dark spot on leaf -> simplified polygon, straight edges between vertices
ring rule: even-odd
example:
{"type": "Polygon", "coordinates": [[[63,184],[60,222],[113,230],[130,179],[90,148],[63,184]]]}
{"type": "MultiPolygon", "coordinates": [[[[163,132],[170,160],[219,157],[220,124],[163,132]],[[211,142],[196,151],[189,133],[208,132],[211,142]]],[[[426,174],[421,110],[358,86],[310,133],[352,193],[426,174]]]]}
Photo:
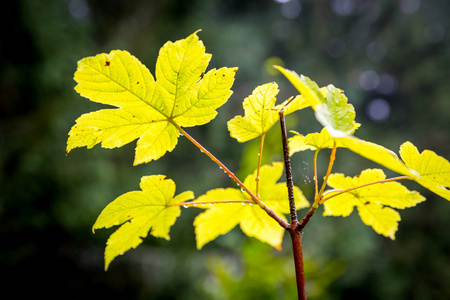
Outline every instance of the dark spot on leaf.
{"type": "Polygon", "coordinates": [[[139,82],[136,83],[139,84],[139,82]]]}
{"type": "Polygon", "coordinates": [[[368,201],[363,204],[366,205],[370,204],[370,201],[368,201]]]}
{"type": "Polygon", "coordinates": [[[110,66],[110,61],[105,61],[105,66],[110,66]]]}

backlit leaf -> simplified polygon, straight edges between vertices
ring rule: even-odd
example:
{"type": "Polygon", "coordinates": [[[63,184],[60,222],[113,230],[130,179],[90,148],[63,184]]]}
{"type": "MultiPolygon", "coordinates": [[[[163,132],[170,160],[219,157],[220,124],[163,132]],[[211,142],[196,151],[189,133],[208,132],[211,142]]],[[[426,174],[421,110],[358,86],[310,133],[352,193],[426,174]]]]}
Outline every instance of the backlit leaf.
{"type": "Polygon", "coordinates": [[[412,176],[413,174],[410,170],[394,152],[380,145],[370,142],[362,140],[353,136],[349,136],[340,138],[333,138],[328,132],[325,127],[320,133],[313,133],[303,136],[297,133],[295,136],[289,139],[289,146],[291,155],[299,151],[332,148],[335,142],[337,147],[346,148],[359,155],[375,162],[391,170],[403,175],[412,176]]]}
{"type": "Polygon", "coordinates": [[[172,151],[177,144],[180,127],[202,125],[213,119],[217,114],[216,109],[225,103],[232,93],[230,89],[234,81],[234,76],[237,68],[212,69],[202,76],[211,58],[210,54],[205,53],[205,48],[195,32],[185,39],[173,43],[168,41],[161,49],[156,64],[156,82],[150,72],[138,59],[127,52],[116,50],[109,53],[85,58],[78,62],[78,67],[74,77],[78,85],[74,88],[81,95],[92,101],[114,106],[117,109],[105,109],[85,114],[78,118],[69,133],[66,152],[69,153],[73,148],[85,146],[91,148],[99,143],[105,148],[119,147],[138,139],[134,164],[136,165],[160,158],[168,151],[172,151]]]}
{"type": "Polygon", "coordinates": [[[408,167],[416,172],[414,175],[414,180],[423,186],[444,198],[450,201],[450,162],[444,158],[429,150],[425,150],[420,154],[418,150],[411,142],[406,142],[400,146],[400,154],[403,160],[408,167]]]}
{"type": "Polygon", "coordinates": [[[108,240],[105,252],[105,269],[107,269],[112,260],[132,248],[136,248],[149,233],[154,236],[170,240],[169,234],[170,228],[175,222],[180,213],[180,206],[171,206],[170,204],[183,202],[194,198],[194,194],[190,191],[185,192],[174,197],[175,191],[175,183],[171,180],[162,175],[143,176],[140,185],[141,191],[135,191],[129,192],[117,198],[107,206],[101,213],[93,226],[93,230],[120,225],[120,227],[112,234],[108,240]]]}
{"type": "MultiPolygon", "coordinates": [[[[367,225],[372,227],[375,232],[395,240],[395,233],[398,228],[398,223],[400,220],[400,214],[392,208],[402,209],[412,207],[426,199],[415,191],[410,191],[398,182],[384,182],[359,188],[334,197],[324,202],[324,216],[341,216],[345,217],[351,214],[355,206],[356,207],[363,222],[367,225]]],[[[331,174],[327,183],[330,186],[339,190],[344,190],[380,180],[384,180],[386,177],[383,171],[379,169],[368,169],[363,171],[360,175],[353,177],[346,177],[342,174],[331,174]]],[[[329,196],[335,192],[331,192],[326,194],[329,196]]]]}
{"type": "Polygon", "coordinates": [[[333,137],[342,137],[347,136],[354,132],[355,126],[355,112],[353,106],[349,104],[347,99],[343,92],[332,85],[328,85],[324,91],[313,81],[309,78],[303,75],[299,76],[296,72],[277,66],[274,67],[281,72],[307,100],[314,110],[316,118],[328,131],[333,137]]]}
{"type": "MultiPolygon", "coordinates": [[[[258,239],[269,244],[275,248],[280,249],[282,240],[285,230],[262,209],[257,204],[243,203],[226,203],[222,204],[215,204],[211,206],[201,206],[207,210],[198,215],[194,221],[197,243],[197,248],[200,249],[207,243],[228,232],[239,224],[243,232],[247,235],[258,239]]],[[[289,213],[289,206],[286,183],[276,183],[282,174],[283,168],[283,163],[273,163],[271,166],[267,165],[260,168],[260,187],[259,191],[260,199],[276,213],[284,218],[282,214],[289,213]]],[[[225,189],[214,189],[199,197],[194,201],[244,200],[251,200],[250,196],[245,192],[232,188],[225,189]]],[[[298,209],[308,206],[309,204],[299,189],[295,186],[294,190],[295,198],[298,209]]],[[[244,183],[254,194],[256,191],[256,171],[245,179],[244,183]]]]}
{"type": "Polygon", "coordinates": [[[228,122],[228,128],[231,136],[240,142],[244,142],[263,135],[268,132],[271,127],[279,120],[279,111],[283,108],[285,108],[285,115],[308,106],[308,104],[303,97],[299,96],[290,101],[286,106],[282,104],[275,106],[276,98],[279,91],[277,83],[268,83],[259,86],[254,89],[251,95],[244,99],[243,106],[245,112],[245,116],[236,116],[228,122]]]}

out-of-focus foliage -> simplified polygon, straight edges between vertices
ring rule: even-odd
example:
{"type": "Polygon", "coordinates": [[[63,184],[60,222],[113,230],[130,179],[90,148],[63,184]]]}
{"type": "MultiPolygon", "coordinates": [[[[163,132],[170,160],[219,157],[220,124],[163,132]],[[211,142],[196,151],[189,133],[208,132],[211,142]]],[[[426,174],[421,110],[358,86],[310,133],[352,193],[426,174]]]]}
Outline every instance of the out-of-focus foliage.
{"type": "MultiPolygon", "coordinates": [[[[226,65],[239,67],[231,98],[220,110],[217,118],[207,126],[189,132],[243,178],[256,168],[259,142],[255,140],[243,145],[230,138],[226,123],[231,117],[242,113],[242,101],[259,84],[274,81],[279,83],[279,99],[286,99],[297,93],[282,76],[273,74],[270,65],[277,64],[308,75],[320,84],[331,83],[344,90],[356,113],[356,121],[362,124],[357,136],[395,150],[406,139],[421,149],[430,149],[446,158],[450,158],[450,87],[445,79],[450,77],[450,31],[449,24],[450,2],[443,0],[356,1],[346,0],[318,1],[240,1],[236,0],[212,1],[103,1],[67,0],[30,1],[6,1],[2,8],[0,50],[0,235],[2,239],[1,268],[8,275],[3,285],[5,294],[58,296],[67,299],[120,297],[130,299],[197,299],[214,297],[206,293],[206,279],[225,285],[225,277],[216,275],[207,262],[209,255],[238,256],[246,239],[236,230],[205,246],[201,251],[196,251],[192,223],[196,213],[184,212],[172,229],[171,241],[145,240],[139,248],[118,259],[106,274],[103,270],[103,248],[108,233],[93,235],[90,229],[102,207],[125,191],[137,189],[139,180],[143,175],[165,174],[176,182],[180,192],[191,188],[198,195],[218,186],[232,185],[229,178],[181,138],[178,147],[186,150],[173,152],[156,163],[129,168],[134,155],[132,146],[110,151],[99,148],[88,151],[73,150],[69,159],[63,154],[72,119],[102,106],[81,99],[74,91],[73,73],[80,58],[115,49],[125,49],[137,56],[154,73],[154,59],[165,41],[180,39],[202,27],[202,39],[214,57],[211,68],[226,65]]],[[[323,271],[331,260],[338,260],[346,269],[338,279],[330,276],[320,299],[343,299],[355,297],[367,299],[448,299],[450,274],[449,204],[423,189],[419,189],[428,201],[401,213],[402,224],[393,242],[377,235],[353,214],[346,220],[323,218],[317,213],[304,235],[304,253],[323,271]]],[[[271,247],[261,244],[262,250],[248,246],[256,261],[261,251],[269,252],[271,259],[258,272],[269,281],[261,280],[260,290],[271,289],[278,295],[291,292],[291,277],[281,276],[280,283],[274,283],[272,265],[291,260],[288,243],[280,255],[273,255],[271,247]]],[[[294,179],[310,200],[312,169],[310,152],[293,155],[294,179]]],[[[355,176],[362,168],[373,167],[372,163],[339,148],[334,170],[355,176]]],[[[318,124],[308,111],[297,116],[287,116],[288,128],[304,134],[318,130],[318,124]]],[[[280,136],[274,128],[266,134],[264,155],[267,159],[281,157],[280,136]]],[[[317,278],[307,283],[313,288],[319,282],[317,278]]],[[[248,291],[245,284],[233,286],[248,291]]]]}
{"type": "MultiPolygon", "coordinates": [[[[210,255],[206,261],[208,270],[212,273],[206,276],[202,282],[204,293],[211,299],[289,299],[298,299],[296,287],[290,283],[295,281],[295,272],[291,258],[286,252],[281,253],[275,251],[255,240],[248,240],[241,246],[241,252],[239,256],[221,256],[217,254],[210,255]]],[[[309,299],[321,299],[327,295],[327,289],[332,282],[341,276],[345,269],[345,264],[340,260],[323,257],[316,259],[309,257],[305,261],[305,270],[309,299]]]]}

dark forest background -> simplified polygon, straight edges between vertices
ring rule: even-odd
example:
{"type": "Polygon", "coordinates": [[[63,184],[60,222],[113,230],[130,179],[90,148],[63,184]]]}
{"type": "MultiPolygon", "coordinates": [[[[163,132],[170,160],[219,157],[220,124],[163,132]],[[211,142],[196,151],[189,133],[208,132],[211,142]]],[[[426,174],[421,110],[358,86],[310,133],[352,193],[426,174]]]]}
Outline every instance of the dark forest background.
{"type": "MultiPolygon", "coordinates": [[[[225,123],[235,115],[243,113],[241,103],[257,85],[272,81],[280,83],[280,101],[297,93],[286,80],[269,67],[275,63],[309,76],[321,86],[331,83],[344,90],[357,111],[357,122],[362,124],[356,135],[398,152],[400,144],[409,139],[421,150],[427,148],[450,160],[450,2],[446,0],[357,1],[353,0],[314,1],[170,0],[151,1],[23,0],[3,2],[0,36],[0,262],[2,295],[19,299],[34,296],[61,299],[295,299],[294,273],[289,240],[281,252],[245,236],[237,229],[196,251],[192,221],[201,210],[186,208],[172,229],[170,242],[150,237],[141,246],[116,259],[106,273],[103,269],[103,250],[111,230],[100,230],[93,234],[91,228],[97,216],[108,203],[125,192],[137,189],[141,175],[165,174],[176,182],[178,191],[193,190],[197,196],[212,188],[232,186],[230,179],[185,139],[180,139],[176,149],[156,162],[133,167],[135,142],[119,149],[107,150],[97,146],[91,150],[77,149],[65,156],[66,135],[79,115],[102,107],[79,96],[74,90],[73,73],[80,58],[115,49],[127,50],[140,59],[153,73],[159,48],[167,41],[181,39],[196,31],[213,57],[209,67],[239,67],[231,98],[219,111],[219,116],[207,126],[188,128],[190,133],[242,178],[255,168],[257,143],[240,144],[229,137],[225,123]]],[[[310,222],[304,234],[308,292],[311,299],[450,299],[450,203],[415,184],[405,183],[409,188],[418,190],[427,198],[426,202],[401,212],[402,219],[394,242],[382,237],[363,224],[355,212],[348,218],[321,217],[321,210],[310,222]]],[[[301,153],[293,156],[294,180],[311,200],[312,153],[301,153]]],[[[339,150],[335,170],[354,176],[361,170],[375,165],[344,150],[339,150]]],[[[289,128],[306,134],[321,129],[309,109],[288,117],[289,128]]],[[[264,157],[265,161],[282,159],[278,127],[268,135],[264,157]]]]}

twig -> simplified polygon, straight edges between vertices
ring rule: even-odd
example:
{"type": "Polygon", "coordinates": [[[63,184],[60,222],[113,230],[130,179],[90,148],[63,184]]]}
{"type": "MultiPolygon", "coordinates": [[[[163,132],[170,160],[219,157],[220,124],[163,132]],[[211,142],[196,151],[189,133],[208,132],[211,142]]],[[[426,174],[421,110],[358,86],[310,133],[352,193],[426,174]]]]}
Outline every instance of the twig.
{"type": "Polygon", "coordinates": [[[291,224],[287,229],[290,234],[292,243],[297,286],[298,298],[300,300],[307,300],[304,267],[303,263],[302,240],[302,234],[301,230],[298,230],[298,224],[294,194],[292,173],[289,152],[285,122],[284,109],[281,109],[279,113],[280,120],[282,141],[285,166],[286,182],[290,208],[290,216],[291,224]]]}
{"type": "Polygon", "coordinates": [[[330,157],[330,159],[326,175],[323,182],[320,190],[318,194],[318,203],[316,204],[319,204],[319,202],[322,196],[324,190],[327,184],[328,179],[332,169],[333,164],[334,164],[337,146],[335,141],[334,144],[330,157]]]}
{"type": "Polygon", "coordinates": [[[229,204],[233,203],[248,204],[252,204],[255,202],[252,200],[213,200],[209,201],[192,201],[186,202],[172,203],[167,205],[170,206],[190,206],[216,204],[229,204]]]}
{"type": "Polygon", "coordinates": [[[263,148],[264,144],[265,134],[263,134],[261,135],[260,144],[260,149],[258,153],[258,159],[257,172],[255,182],[256,180],[256,192],[255,192],[257,197],[260,197],[259,192],[259,185],[260,179],[259,177],[261,164],[262,158],[263,148]]]}
{"type": "Polygon", "coordinates": [[[326,197],[320,200],[320,204],[321,204],[332,198],[342,194],[345,193],[364,187],[376,184],[384,183],[394,181],[406,179],[410,180],[414,180],[411,177],[407,176],[397,176],[399,177],[395,177],[387,179],[376,181],[357,186],[349,188],[344,190],[340,190],[335,193],[334,193],[328,197],[326,197]]]}
{"type": "Polygon", "coordinates": [[[182,128],[177,124],[173,123],[182,134],[205,154],[214,162],[219,165],[220,168],[226,173],[250,196],[253,201],[257,204],[271,217],[278,222],[280,226],[284,228],[288,228],[289,224],[284,220],[282,219],[262,201],[243,184],[226,166],[213,155],[205,148],[192,137],[182,128]]]}
{"type": "Polygon", "coordinates": [[[287,133],[285,124],[285,120],[284,109],[282,109],[279,113],[281,129],[281,132],[283,148],[284,159],[285,165],[286,183],[288,191],[288,196],[290,208],[290,214],[291,226],[297,223],[297,217],[295,201],[293,185],[292,171],[291,167],[287,137],[287,133]]]}

